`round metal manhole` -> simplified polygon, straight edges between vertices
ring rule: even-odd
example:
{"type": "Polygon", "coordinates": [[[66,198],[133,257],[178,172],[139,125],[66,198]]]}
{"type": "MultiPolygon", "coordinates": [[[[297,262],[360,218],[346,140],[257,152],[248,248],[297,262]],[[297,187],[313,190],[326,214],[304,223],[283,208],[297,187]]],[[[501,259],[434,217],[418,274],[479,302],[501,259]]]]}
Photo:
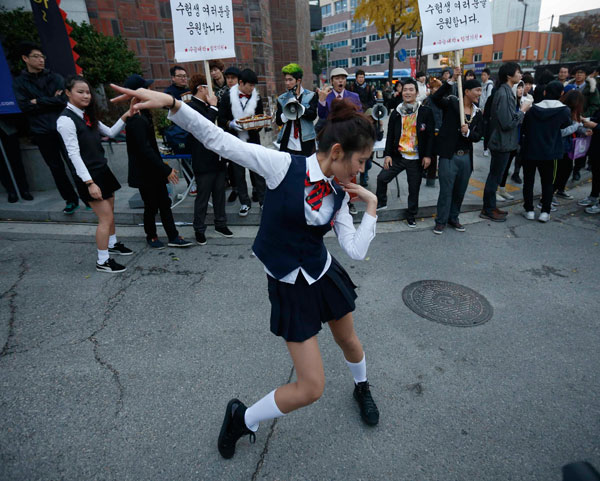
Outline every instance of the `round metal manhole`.
{"type": "Polygon", "coordinates": [[[493,315],[493,309],[487,299],[470,288],[450,282],[435,280],[423,280],[411,284],[404,288],[402,295],[404,303],[414,312],[423,318],[444,324],[461,327],[468,327],[482,324],[490,320],[493,315]]]}

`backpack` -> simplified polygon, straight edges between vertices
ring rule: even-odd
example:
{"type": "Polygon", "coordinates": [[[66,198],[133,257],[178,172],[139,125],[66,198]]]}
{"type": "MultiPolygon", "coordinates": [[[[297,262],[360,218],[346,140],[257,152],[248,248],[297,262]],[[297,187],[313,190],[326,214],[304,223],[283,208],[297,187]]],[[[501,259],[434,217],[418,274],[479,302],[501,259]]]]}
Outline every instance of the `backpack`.
{"type": "Polygon", "coordinates": [[[166,128],[163,135],[166,144],[176,153],[183,153],[186,149],[186,141],[189,135],[189,133],[177,125],[173,124],[166,128]]]}

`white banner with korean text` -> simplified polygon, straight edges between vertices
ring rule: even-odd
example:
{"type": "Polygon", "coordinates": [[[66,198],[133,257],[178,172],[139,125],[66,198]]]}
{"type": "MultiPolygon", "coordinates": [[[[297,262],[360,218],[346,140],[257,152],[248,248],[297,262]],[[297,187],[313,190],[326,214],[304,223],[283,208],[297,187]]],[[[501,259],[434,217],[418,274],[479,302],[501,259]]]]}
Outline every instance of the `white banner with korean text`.
{"type": "Polygon", "coordinates": [[[174,38],[175,58],[176,62],[186,62],[235,57],[234,26],[232,4],[232,0],[204,0],[188,1],[170,0],[174,38]]]}
{"type": "Polygon", "coordinates": [[[463,49],[493,44],[491,14],[492,6],[490,0],[447,0],[443,1],[425,0],[419,0],[418,2],[423,34],[423,40],[422,55],[463,49]]]}

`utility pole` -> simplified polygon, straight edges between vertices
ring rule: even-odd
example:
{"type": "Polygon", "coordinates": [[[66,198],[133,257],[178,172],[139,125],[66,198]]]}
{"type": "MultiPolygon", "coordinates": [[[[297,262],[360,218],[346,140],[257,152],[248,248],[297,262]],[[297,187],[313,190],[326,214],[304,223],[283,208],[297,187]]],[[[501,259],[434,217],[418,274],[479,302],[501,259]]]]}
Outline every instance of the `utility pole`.
{"type": "Polygon", "coordinates": [[[548,33],[547,40],[546,51],[545,49],[544,60],[547,61],[548,61],[548,57],[550,44],[550,41],[552,33],[552,28],[554,16],[554,13],[551,18],[550,28],[548,33]]]}
{"type": "Polygon", "coordinates": [[[520,62],[521,58],[522,46],[522,42],[524,34],[524,29],[525,25],[526,15],[528,4],[523,0],[517,0],[522,3],[523,3],[524,7],[525,7],[524,10],[522,26],[520,40],[519,45],[519,49],[518,53],[517,62],[520,62]]]}

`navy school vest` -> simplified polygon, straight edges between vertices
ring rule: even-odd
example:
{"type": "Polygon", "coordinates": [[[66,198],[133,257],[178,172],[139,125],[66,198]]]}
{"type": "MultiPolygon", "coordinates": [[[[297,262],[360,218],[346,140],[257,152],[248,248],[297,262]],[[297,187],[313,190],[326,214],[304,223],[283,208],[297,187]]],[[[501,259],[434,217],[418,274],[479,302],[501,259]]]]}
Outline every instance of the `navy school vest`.
{"type": "Polygon", "coordinates": [[[80,152],[81,157],[90,174],[101,169],[107,165],[107,161],[105,157],[105,152],[102,145],[100,133],[97,128],[88,127],[83,119],[70,109],[66,108],[61,114],[61,116],[66,116],[72,119],[75,125],[80,152]]]}
{"type": "Polygon", "coordinates": [[[314,279],[319,277],[327,261],[327,252],[323,240],[324,235],[332,228],[332,221],[342,205],[345,194],[341,186],[333,182],[335,189],[330,195],[334,195],[334,207],[332,216],[326,224],[318,226],[307,225],[304,211],[306,166],[306,157],[291,155],[291,164],[285,177],[275,189],[266,191],[260,227],[253,246],[253,251],[259,259],[276,278],[280,279],[299,267],[303,269],[314,279]]]}

